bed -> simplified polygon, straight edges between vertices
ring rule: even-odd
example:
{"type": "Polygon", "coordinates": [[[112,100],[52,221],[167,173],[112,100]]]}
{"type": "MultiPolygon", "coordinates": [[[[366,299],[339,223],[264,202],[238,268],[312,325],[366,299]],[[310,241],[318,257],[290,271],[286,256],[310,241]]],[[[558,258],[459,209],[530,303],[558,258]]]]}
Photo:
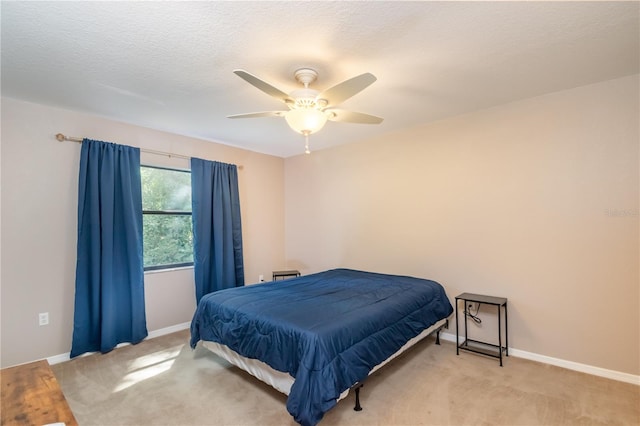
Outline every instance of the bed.
{"type": "Polygon", "coordinates": [[[223,290],[205,295],[198,305],[191,326],[191,348],[203,339],[205,346],[288,395],[287,410],[302,426],[315,425],[351,388],[365,380],[369,374],[432,330],[437,329],[452,313],[453,309],[442,286],[434,281],[405,276],[383,274],[346,269],[335,269],[288,280],[223,290]]]}

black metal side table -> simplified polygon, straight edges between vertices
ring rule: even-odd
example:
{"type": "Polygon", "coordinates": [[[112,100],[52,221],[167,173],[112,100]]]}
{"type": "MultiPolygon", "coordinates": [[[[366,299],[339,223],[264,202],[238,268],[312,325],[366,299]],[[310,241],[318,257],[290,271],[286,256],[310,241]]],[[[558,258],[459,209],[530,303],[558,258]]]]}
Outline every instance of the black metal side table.
{"type": "Polygon", "coordinates": [[[488,296],[469,293],[462,293],[455,298],[456,324],[456,352],[458,356],[461,349],[497,358],[500,360],[500,366],[503,367],[503,351],[508,357],[508,325],[507,298],[488,296]],[[493,344],[476,340],[469,339],[467,327],[467,313],[464,314],[464,341],[460,344],[459,339],[460,333],[458,317],[458,306],[460,300],[463,301],[464,307],[463,312],[466,311],[467,302],[470,302],[496,306],[498,311],[498,345],[493,344]],[[504,309],[505,341],[505,346],[502,346],[502,319],[501,310],[504,309]]]}

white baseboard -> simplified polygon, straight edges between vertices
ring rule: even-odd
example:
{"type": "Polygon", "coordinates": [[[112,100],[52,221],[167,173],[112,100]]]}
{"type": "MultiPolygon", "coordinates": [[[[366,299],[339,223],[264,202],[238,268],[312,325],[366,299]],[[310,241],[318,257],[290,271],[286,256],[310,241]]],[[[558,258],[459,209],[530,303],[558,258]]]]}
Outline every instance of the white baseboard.
{"type": "Polygon", "coordinates": [[[147,339],[155,338],[158,337],[180,331],[190,328],[191,322],[183,323],[153,331],[149,332],[147,339]]]}
{"type": "Polygon", "coordinates": [[[70,352],[66,352],[68,353],[61,354],[46,358],[46,359],[50,365],[52,365],[68,361],[70,360],[70,352]]]}
{"type": "MultiPolygon", "coordinates": [[[[179,331],[185,330],[190,328],[190,322],[183,323],[153,331],[149,332],[147,337],[143,340],[151,339],[179,331]]],[[[70,352],[66,352],[68,353],[61,354],[46,358],[49,364],[52,365],[68,361],[70,360],[70,352]]],[[[125,346],[130,345],[130,343],[122,343],[115,346],[118,348],[125,346]]],[[[89,352],[84,354],[80,355],[81,357],[90,355],[96,352],[89,352]]]]}
{"type": "MultiPolygon", "coordinates": [[[[560,359],[521,350],[509,347],[509,356],[512,356],[539,362],[564,368],[589,374],[628,383],[640,386],[640,376],[616,371],[565,360],[560,359]]],[[[440,338],[446,341],[456,343],[456,335],[449,333],[440,333],[440,338]]]]}

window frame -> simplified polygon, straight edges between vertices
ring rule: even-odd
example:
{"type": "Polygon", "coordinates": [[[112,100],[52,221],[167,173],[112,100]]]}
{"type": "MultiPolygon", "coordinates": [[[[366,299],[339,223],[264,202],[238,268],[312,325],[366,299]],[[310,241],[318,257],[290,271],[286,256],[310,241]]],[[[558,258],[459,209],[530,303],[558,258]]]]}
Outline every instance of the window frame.
{"type": "MultiPolygon", "coordinates": [[[[188,212],[184,211],[168,210],[145,210],[143,207],[142,211],[143,217],[143,233],[144,231],[144,215],[173,216],[192,216],[192,210],[188,212]]],[[[194,261],[186,262],[166,264],[161,265],[143,266],[144,272],[174,269],[194,266],[194,261]]],[[[188,173],[191,177],[191,170],[162,166],[158,166],[145,164],[141,164],[140,168],[147,168],[165,170],[176,172],[188,173]]],[[[143,265],[144,263],[144,247],[143,249],[143,265]]],[[[143,246],[144,244],[144,237],[143,239],[143,246]]]]}

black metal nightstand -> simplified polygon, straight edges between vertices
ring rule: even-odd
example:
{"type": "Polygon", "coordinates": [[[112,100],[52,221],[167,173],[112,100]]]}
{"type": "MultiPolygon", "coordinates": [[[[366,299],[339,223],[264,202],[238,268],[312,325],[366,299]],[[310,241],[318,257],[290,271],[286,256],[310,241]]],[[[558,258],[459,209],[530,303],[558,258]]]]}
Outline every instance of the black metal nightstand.
{"type": "Polygon", "coordinates": [[[488,296],[469,293],[463,293],[455,298],[456,324],[456,350],[458,356],[460,349],[485,355],[499,359],[501,368],[503,365],[503,351],[508,357],[508,325],[507,298],[488,296]],[[498,311],[498,345],[471,339],[468,338],[467,323],[467,313],[464,314],[464,341],[460,344],[459,339],[460,334],[458,316],[458,304],[461,299],[464,304],[463,312],[466,312],[467,302],[491,305],[496,306],[498,311]],[[501,308],[504,308],[505,337],[505,346],[502,346],[502,321],[501,308]]]}

